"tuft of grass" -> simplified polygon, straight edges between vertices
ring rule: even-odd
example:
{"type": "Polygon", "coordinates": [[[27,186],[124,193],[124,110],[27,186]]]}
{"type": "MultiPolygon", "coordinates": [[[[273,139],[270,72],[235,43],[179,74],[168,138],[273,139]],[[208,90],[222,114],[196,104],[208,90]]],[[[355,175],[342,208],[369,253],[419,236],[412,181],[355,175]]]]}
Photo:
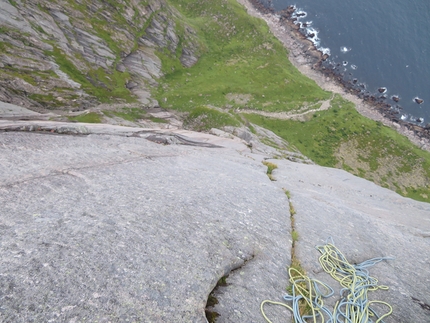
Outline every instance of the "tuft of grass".
{"type": "Polygon", "coordinates": [[[295,230],[293,230],[291,234],[292,236],[293,241],[296,242],[298,241],[299,237],[299,235],[297,231],[295,230]]]}
{"type": "Polygon", "coordinates": [[[208,300],[206,306],[207,307],[212,307],[219,303],[216,297],[211,294],[210,294],[208,298],[208,300]]]}
{"type": "Polygon", "coordinates": [[[138,108],[123,108],[119,111],[106,111],[103,113],[108,113],[110,115],[114,115],[128,121],[134,122],[145,117],[146,113],[146,111],[142,109],[138,108]]]}
{"type": "Polygon", "coordinates": [[[296,211],[292,203],[290,201],[289,203],[289,207],[290,215],[293,216],[296,214],[296,211]]]}
{"type": "Polygon", "coordinates": [[[276,179],[274,178],[272,173],[274,169],[276,169],[278,166],[275,164],[270,162],[264,161],[262,163],[267,166],[267,170],[266,173],[270,180],[272,181],[276,181],[276,179]]]}
{"type": "Polygon", "coordinates": [[[261,162],[266,166],[267,166],[267,174],[270,175],[272,174],[273,170],[278,168],[279,167],[275,164],[270,162],[265,161],[261,162]]]}
{"type": "Polygon", "coordinates": [[[90,113],[84,115],[80,115],[75,117],[69,117],[67,118],[71,121],[74,121],[86,123],[101,123],[101,116],[98,114],[94,112],[90,112],[90,113]]]}
{"type": "Polygon", "coordinates": [[[166,124],[170,122],[169,121],[165,119],[162,118],[150,117],[149,120],[156,123],[162,123],[166,124]]]}
{"type": "Polygon", "coordinates": [[[219,313],[213,311],[205,310],[206,320],[207,318],[208,323],[215,323],[217,319],[220,315],[219,313]]]}
{"type": "Polygon", "coordinates": [[[224,287],[228,285],[227,280],[227,279],[229,276],[230,275],[226,275],[222,277],[218,280],[216,287],[222,286],[224,287]]]}

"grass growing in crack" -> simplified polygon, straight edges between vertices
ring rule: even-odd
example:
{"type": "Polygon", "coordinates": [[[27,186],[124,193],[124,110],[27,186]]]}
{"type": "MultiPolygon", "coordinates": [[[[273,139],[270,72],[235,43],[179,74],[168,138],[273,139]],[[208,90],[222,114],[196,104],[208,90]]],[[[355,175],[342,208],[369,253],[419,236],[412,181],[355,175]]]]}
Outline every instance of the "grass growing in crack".
{"type": "Polygon", "coordinates": [[[292,203],[290,201],[289,203],[289,207],[290,215],[293,216],[296,214],[296,211],[292,203]]]}
{"type": "Polygon", "coordinates": [[[264,161],[262,162],[266,167],[267,165],[267,169],[266,173],[269,178],[271,181],[275,181],[276,179],[273,177],[272,173],[274,169],[278,168],[279,167],[275,164],[270,162],[264,161]]]}
{"type": "Polygon", "coordinates": [[[208,298],[206,306],[205,311],[206,318],[209,323],[215,323],[217,319],[220,315],[216,312],[209,309],[219,303],[218,302],[218,301],[214,294],[216,294],[215,293],[219,287],[224,287],[228,285],[227,281],[226,281],[229,275],[225,275],[219,279],[215,287],[209,295],[208,298]]]}
{"type": "MultiPolygon", "coordinates": [[[[294,217],[293,217],[296,213],[296,211],[291,201],[291,195],[290,191],[284,189],[283,188],[284,192],[288,198],[289,202],[289,208],[290,216],[291,220],[292,228],[294,228],[294,217]]],[[[293,232],[297,232],[295,231],[293,230],[293,232]]],[[[294,242],[294,239],[293,240],[294,242]]]]}
{"type": "MultiPolygon", "coordinates": [[[[295,251],[296,245],[299,239],[299,234],[295,227],[295,220],[294,216],[296,213],[293,205],[291,201],[291,194],[289,190],[283,189],[289,201],[290,214],[292,243],[291,252],[291,264],[289,268],[290,282],[301,278],[301,276],[306,276],[306,272],[298,259],[295,251]]],[[[299,311],[301,315],[311,313],[311,309],[308,303],[303,299],[299,301],[299,311]]],[[[295,287],[302,290],[305,294],[309,289],[306,282],[298,282],[295,287]]],[[[291,283],[286,287],[286,290],[291,296],[293,292],[293,286],[291,283]]]]}
{"type": "MultiPolygon", "coordinates": [[[[306,276],[306,272],[296,257],[293,252],[292,260],[290,268],[295,270],[289,270],[290,275],[293,275],[289,278],[292,280],[301,280],[302,276],[306,276]],[[296,276],[293,274],[296,273],[296,276]]],[[[299,300],[299,311],[301,316],[307,314],[311,314],[312,310],[309,304],[303,299],[299,300]]],[[[296,289],[299,288],[305,297],[309,298],[309,287],[306,282],[296,282],[296,289]]],[[[293,292],[293,287],[291,283],[286,289],[286,290],[291,296],[293,292]]]]}
{"type": "Polygon", "coordinates": [[[278,168],[279,167],[275,164],[270,162],[265,161],[261,162],[266,166],[267,166],[267,174],[272,174],[273,170],[278,168]]]}
{"type": "Polygon", "coordinates": [[[208,300],[206,306],[207,307],[212,307],[219,303],[216,297],[211,294],[213,293],[211,293],[208,298],[208,300]]]}

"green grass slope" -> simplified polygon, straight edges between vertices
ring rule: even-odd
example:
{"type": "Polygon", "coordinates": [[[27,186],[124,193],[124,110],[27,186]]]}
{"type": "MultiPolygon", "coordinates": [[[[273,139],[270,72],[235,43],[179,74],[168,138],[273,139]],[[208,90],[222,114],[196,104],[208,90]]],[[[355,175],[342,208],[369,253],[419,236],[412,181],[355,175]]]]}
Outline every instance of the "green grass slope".
{"type": "Polygon", "coordinates": [[[249,16],[243,7],[234,0],[207,0],[201,1],[177,0],[168,2],[181,12],[188,24],[198,31],[198,35],[205,47],[205,51],[195,66],[186,69],[182,67],[176,57],[161,55],[165,75],[160,81],[160,87],[155,94],[157,99],[164,107],[185,111],[199,106],[211,104],[220,107],[247,107],[255,109],[273,111],[288,111],[320,100],[329,98],[330,94],[318,87],[315,82],[299,73],[288,60],[286,51],[278,40],[270,33],[266,24],[261,20],[249,16]]]}

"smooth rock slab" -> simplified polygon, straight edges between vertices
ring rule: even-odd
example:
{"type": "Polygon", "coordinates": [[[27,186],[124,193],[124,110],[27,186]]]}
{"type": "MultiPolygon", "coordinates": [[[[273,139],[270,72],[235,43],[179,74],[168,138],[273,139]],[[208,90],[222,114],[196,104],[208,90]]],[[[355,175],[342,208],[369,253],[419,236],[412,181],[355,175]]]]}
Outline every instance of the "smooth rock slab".
{"type": "MultiPolygon", "coordinates": [[[[106,135],[72,136],[68,135],[0,132],[0,206],[0,322],[127,322],[206,322],[204,310],[208,295],[220,277],[241,265],[229,277],[229,303],[222,303],[220,322],[262,322],[258,304],[264,299],[277,297],[286,286],[286,267],[289,263],[291,243],[288,204],[285,194],[266,177],[266,169],[255,156],[227,148],[208,148],[172,145],[158,145],[143,138],[106,135]]],[[[286,319],[283,313],[275,318],[286,319]]]]}

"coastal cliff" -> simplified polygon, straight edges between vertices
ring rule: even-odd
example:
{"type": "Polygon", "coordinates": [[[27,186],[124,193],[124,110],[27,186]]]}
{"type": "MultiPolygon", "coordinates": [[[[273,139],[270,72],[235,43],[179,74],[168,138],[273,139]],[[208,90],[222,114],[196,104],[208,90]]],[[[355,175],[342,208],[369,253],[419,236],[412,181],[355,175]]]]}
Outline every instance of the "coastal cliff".
{"type": "MultiPolygon", "coordinates": [[[[400,135],[394,125],[367,119],[357,112],[363,107],[325,79],[314,81],[299,72],[314,72],[296,42],[289,49],[275,16],[260,14],[245,0],[62,1],[0,0],[0,201],[0,322],[265,322],[260,306],[264,300],[282,301],[286,291],[291,291],[287,267],[334,287],[336,293],[323,302],[332,310],[341,296],[340,285],[324,272],[318,261],[319,253],[314,247],[333,240],[352,265],[383,256],[385,260],[367,269],[387,288],[369,292],[369,300],[387,302],[394,312],[383,321],[390,323],[429,322],[430,313],[429,282],[430,192],[430,155],[400,135]]],[[[264,310],[272,322],[294,322],[293,314],[284,308],[265,305],[264,310]]],[[[389,306],[376,305],[377,314],[389,313],[389,306]]]]}

